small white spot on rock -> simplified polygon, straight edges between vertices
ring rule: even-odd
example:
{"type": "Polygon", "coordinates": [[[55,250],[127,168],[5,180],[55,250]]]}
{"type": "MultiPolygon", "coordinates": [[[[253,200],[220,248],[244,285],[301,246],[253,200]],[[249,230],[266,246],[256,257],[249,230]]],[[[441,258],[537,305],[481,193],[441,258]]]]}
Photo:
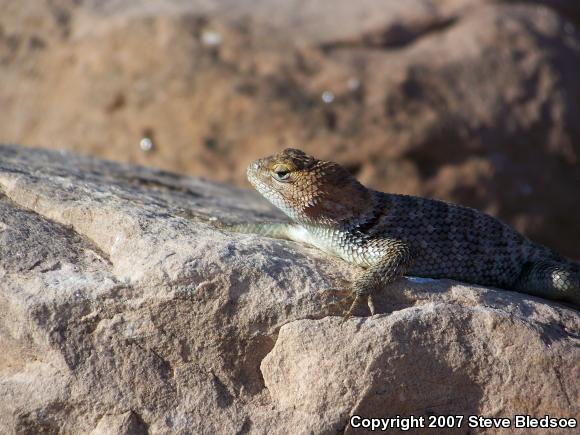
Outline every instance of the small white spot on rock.
{"type": "Polygon", "coordinates": [[[323,92],[321,97],[323,102],[326,104],[328,104],[332,103],[335,99],[335,94],[331,91],[327,90],[323,92]]]}
{"type": "Polygon", "coordinates": [[[140,140],[139,145],[140,149],[145,152],[148,152],[152,150],[154,146],[154,144],[151,138],[145,137],[140,140]]]}
{"type": "Polygon", "coordinates": [[[203,44],[207,46],[214,47],[220,45],[222,41],[222,37],[221,34],[215,31],[207,31],[203,32],[201,37],[202,41],[203,44]]]}

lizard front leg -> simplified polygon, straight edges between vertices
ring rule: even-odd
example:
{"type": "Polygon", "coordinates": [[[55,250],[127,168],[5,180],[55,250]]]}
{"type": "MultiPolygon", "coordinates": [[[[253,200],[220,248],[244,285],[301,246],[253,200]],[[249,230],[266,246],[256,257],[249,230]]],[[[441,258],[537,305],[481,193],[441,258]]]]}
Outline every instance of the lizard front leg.
{"type": "Polygon", "coordinates": [[[224,229],[228,231],[250,234],[255,234],[277,239],[287,240],[309,244],[311,245],[311,237],[306,229],[300,225],[296,224],[280,222],[248,223],[229,224],[214,220],[213,225],[220,229],[224,229]]]}
{"type": "Polygon", "coordinates": [[[291,228],[293,225],[285,223],[248,223],[228,224],[220,222],[215,223],[216,227],[229,231],[250,234],[254,234],[261,235],[272,238],[280,239],[293,240],[290,238],[291,228]]]}
{"type": "Polygon", "coordinates": [[[345,321],[352,316],[353,311],[360,305],[362,299],[366,298],[372,316],[375,314],[375,310],[372,295],[402,277],[406,271],[410,268],[414,260],[414,256],[411,249],[407,243],[394,239],[381,239],[370,242],[366,248],[368,252],[376,252],[380,254],[373,254],[374,258],[370,258],[370,266],[356,278],[352,285],[352,294],[354,298],[349,310],[345,313],[343,321],[345,321]]]}
{"type": "Polygon", "coordinates": [[[227,223],[218,218],[196,215],[191,218],[191,219],[197,222],[201,222],[226,231],[248,234],[255,234],[278,239],[292,240],[296,240],[295,234],[298,233],[297,225],[283,222],[262,222],[252,223],[248,222],[238,223],[227,223]]]}

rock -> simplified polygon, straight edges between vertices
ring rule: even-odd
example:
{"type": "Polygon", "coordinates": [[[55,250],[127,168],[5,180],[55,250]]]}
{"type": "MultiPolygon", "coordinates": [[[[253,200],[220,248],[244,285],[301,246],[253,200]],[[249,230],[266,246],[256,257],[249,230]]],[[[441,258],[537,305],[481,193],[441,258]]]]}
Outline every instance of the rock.
{"type": "Polygon", "coordinates": [[[580,106],[580,85],[576,77],[580,66],[580,10],[575,0],[540,0],[525,2],[408,0],[401,2],[335,0],[331,3],[292,0],[152,1],[89,1],[61,0],[49,2],[0,0],[0,72],[1,140],[66,149],[244,184],[247,161],[287,146],[297,146],[319,156],[339,161],[360,175],[362,181],[379,190],[432,196],[479,208],[505,220],[530,237],[580,260],[580,230],[575,219],[580,213],[580,202],[572,200],[580,183],[580,106]]]}
{"type": "MultiPolygon", "coordinates": [[[[567,376],[561,379],[561,373],[578,374],[577,363],[568,359],[570,349],[558,341],[554,342],[524,319],[478,306],[461,307],[441,301],[399,311],[371,322],[351,323],[342,330],[336,318],[296,321],[282,327],[275,346],[261,364],[265,385],[279,409],[294,411],[297,425],[302,420],[317,433],[325,432],[330,427],[337,431],[342,429],[349,415],[371,416],[448,415],[477,415],[494,416],[535,415],[541,407],[541,415],[573,415],[571,406],[580,393],[567,376]],[[345,334],[351,337],[347,342],[341,339],[345,334]]],[[[465,433],[465,426],[456,433],[465,433]]]]}
{"type": "Polygon", "coordinates": [[[105,415],[99,422],[96,428],[91,433],[91,435],[139,435],[147,432],[147,427],[140,419],[138,415],[131,411],[129,411],[123,414],[114,416],[105,415]]]}
{"type": "Polygon", "coordinates": [[[284,219],[254,192],[137,166],[127,166],[66,153],[0,145],[0,349],[0,433],[331,433],[345,429],[350,415],[372,416],[465,414],[512,417],[516,413],[565,417],[577,416],[579,399],[580,314],[572,308],[523,294],[442,280],[406,279],[381,294],[376,302],[378,314],[371,318],[357,317],[341,325],[337,310],[329,308],[333,293],[322,291],[350,281],[358,269],[301,244],[221,231],[207,223],[211,217],[232,221],[284,219]]]}

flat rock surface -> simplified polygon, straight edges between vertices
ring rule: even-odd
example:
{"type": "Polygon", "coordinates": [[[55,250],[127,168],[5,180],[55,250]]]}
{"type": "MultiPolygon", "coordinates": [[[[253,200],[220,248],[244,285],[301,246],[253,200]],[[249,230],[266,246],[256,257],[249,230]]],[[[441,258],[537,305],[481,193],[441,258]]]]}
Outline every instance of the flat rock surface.
{"type": "Polygon", "coordinates": [[[476,207],[505,220],[533,239],[553,247],[563,254],[580,261],[580,201],[574,201],[580,181],[580,4],[577,0],[498,1],[494,0],[344,0],[320,1],[288,0],[51,0],[0,0],[0,142],[66,149],[244,185],[244,169],[251,159],[291,146],[344,164],[368,185],[379,190],[436,197],[476,207]]]}
{"type": "Polygon", "coordinates": [[[351,414],[373,417],[461,414],[512,417],[515,413],[539,416],[578,417],[580,398],[580,314],[571,308],[527,295],[442,280],[406,279],[384,291],[377,300],[378,315],[353,318],[341,325],[328,290],[352,279],[357,269],[305,245],[216,230],[207,220],[213,216],[230,222],[284,219],[254,192],[141,167],[125,166],[66,153],[0,146],[0,433],[91,433],[95,434],[180,433],[356,433],[347,423],[351,414]]]}

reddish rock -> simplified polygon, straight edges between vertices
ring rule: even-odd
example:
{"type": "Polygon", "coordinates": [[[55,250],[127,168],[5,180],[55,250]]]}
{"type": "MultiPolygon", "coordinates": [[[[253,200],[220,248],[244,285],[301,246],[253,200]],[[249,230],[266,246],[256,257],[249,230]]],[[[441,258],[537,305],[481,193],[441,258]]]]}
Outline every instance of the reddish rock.
{"type": "Polygon", "coordinates": [[[535,240],[580,259],[580,201],[576,191],[580,183],[580,83],[577,78],[580,67],[579,7],[574,0],[547,0],[514,4],[475,0],[382,2],[378,0],[303,3],[296,0],[189,2],[175,0],[144,3],[132,0],[79,2],[71,0],[49,2],[0,0],[0,79],[4,85],[0,90],[0,141],[66,149],[244,184],[244,168],[250,160],[287,146],[299,146],[316,155],[341,161],[376,189],[438,197],[483,209],[509,222],[535,240]]]}

